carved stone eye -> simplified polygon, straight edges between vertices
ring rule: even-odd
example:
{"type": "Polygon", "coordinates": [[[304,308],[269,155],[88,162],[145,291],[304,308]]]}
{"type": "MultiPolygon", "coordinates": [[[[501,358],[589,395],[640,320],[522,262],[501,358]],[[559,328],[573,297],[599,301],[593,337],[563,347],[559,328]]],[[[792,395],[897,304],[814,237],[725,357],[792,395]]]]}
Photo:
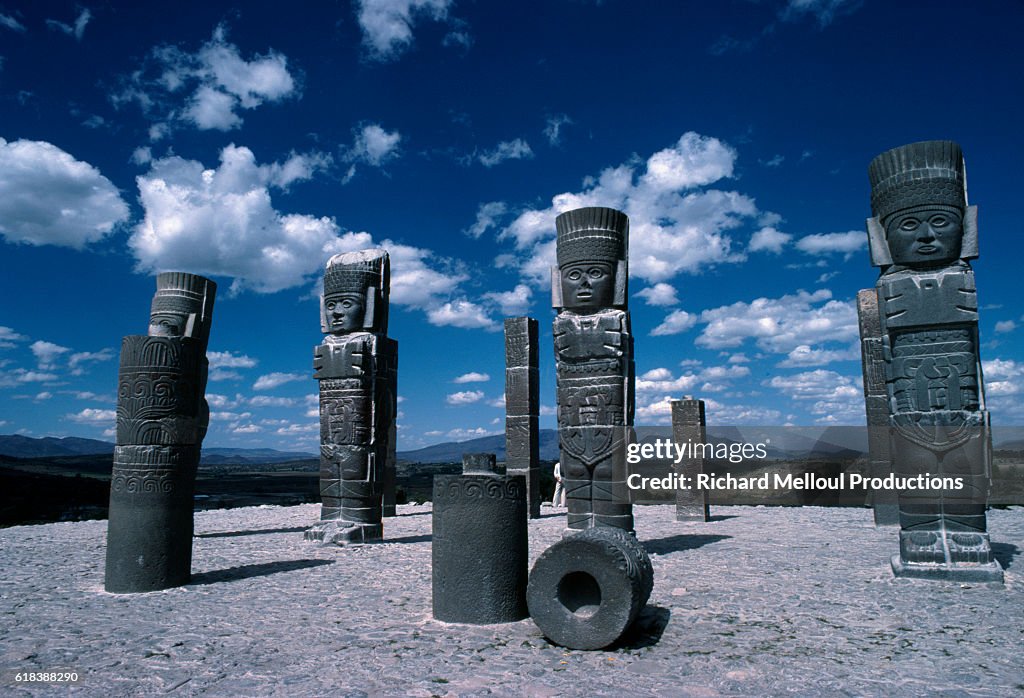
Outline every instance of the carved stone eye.
{"type": "Polygon", "coordinates": [[[930,223],[935,227],[945,227],[949,222],[948,218],[944,215],[937,215],[930,218],[930,223]]]}
{"type": "Polygon", "coordinates": [[[589,270],[588,274],[591,278],[596,279],[600,278],[604,275],[604,271],[598,267],[594,267],[589,270]]]}
{"type": "Polygon", "coordinates": [[[577,269],[573,269],[566,275],[569,280],[575,281],[579,280],[583,274],[577,269]]]}
{"type": "Polygon", "coordinates": [[[907,218],[902,221],[899,227],[900,229],[909,231],[914,230],[920,225],[920,221],[914,218],[907,218]]]}

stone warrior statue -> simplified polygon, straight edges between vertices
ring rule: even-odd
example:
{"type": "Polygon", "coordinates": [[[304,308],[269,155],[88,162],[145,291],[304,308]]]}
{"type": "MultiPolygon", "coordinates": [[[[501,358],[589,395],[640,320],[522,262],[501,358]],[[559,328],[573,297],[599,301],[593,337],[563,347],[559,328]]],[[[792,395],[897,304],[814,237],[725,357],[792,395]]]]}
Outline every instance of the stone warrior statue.
{"type": "Polygon", "coordinates": [[[365,543],[382,540],[382,497],[393,506],[396,414],[397,410],[397,342],[387,337],[390,263],[386,250],[372,249],[335,255],[328,261],[323,284],[321,328],[326,335],[323,343],[314,349],[315,378],[320,381],[321,489],[322,502],[321,521],[306,532],[305,538],[329,544],[365,543]]]}
{"type": "Polygon", "coordinates": [[[634,388],[633,342],[627,305],[628,218],[618,210],[594,207],[569,211],[556,217],[558,267],[552,270],[553,305],[558,311],[553,328],[556,362],[558,421],[562,472],[566,493],[568,529],[612,527],[633,531],[633,518],[627,481],[626,447],[633,438],[634,388]]]}
{"type": "Polygon", "coordinates": [[[120,357],[115,455],[111,483],[105,581],[105,590],[115,593],[147,592],[182,585],[190,580],[193,527],[194,482],[202,442],[208,426],[209,410],[204,397],[208,371],[206,352],[217,285],[204,277],[171,271],[157,276],[157,293],[153,299],[148,335],[124,337],[120,357]]]}
{"type": "Polygon", "coordinates": [[[967,204],[964,161],[959,145],[944,140],[910,144],[882,153],[869,164],[873,216],[867,222],[872,264],[883,270],[876,284],[889,412],[889,453],[896,476],[962,477],[963,489],[906,489],[899,491],[900,553],[891,560],[895,575],[970,581],[1002,581],[1002,569],[993,558],[986,526],[986,508],[990,479],[991,448],[988,413],[985,408],[978,338],[978,308],[974,275],[968,261],[977,257],[977,207],[967,204]]]}

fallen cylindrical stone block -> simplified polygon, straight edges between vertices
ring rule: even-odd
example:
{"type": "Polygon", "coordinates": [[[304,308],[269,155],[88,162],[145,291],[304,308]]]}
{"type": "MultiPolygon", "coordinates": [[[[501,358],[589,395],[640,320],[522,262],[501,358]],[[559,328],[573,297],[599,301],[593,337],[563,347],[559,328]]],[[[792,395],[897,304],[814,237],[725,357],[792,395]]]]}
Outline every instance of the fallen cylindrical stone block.
{"type": "Polygon", "coordinates": [[[635,619],[648,600],[653,586],[653,569],[649,556],[632,534],[620,529],[599,526],[565,538],[548,548],[537,560],[530,574],[527,591],[528,612],[546,637],[557,644],[574,649],[602,649],[618,640],[635,619]]]}
{"type": "Polygon", "coordinates": [[[440,621],[473,624],[488,624],[519,621],[527,616],[526,589],[528,574],[527,501],[525,476],[475,472],[470,474],[435,476],[433,491],[432,552],[432,596],[434,617],[440,621]]]}

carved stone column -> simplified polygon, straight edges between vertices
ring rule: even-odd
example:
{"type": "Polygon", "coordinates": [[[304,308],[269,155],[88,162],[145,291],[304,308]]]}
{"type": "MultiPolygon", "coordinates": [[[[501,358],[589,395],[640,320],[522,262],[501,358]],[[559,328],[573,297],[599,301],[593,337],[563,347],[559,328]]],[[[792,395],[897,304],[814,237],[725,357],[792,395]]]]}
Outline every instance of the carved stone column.
{"type": "Polygon", "coordinates": [[[217,284],[204,277],[172,271],[157,276],[157,291],[152,304],[149,335],[124,337],[120,356],[116,440],[111,486],[106,557],[105,590],[115,593],[146,592],[183,585],[190,579],[193,526],[194,484],[202,440],[208,427],[209,411],[204,397],[208,370],[206,351],[217,284]]]}
{"type": "MultiPolygon", "coordinates": [[[[863,378],[868,435],[870,476],[883,478],[893,472],[889,449],[889,408],[885,377],[885,363],[877,289],[859,290],[857,299],[862,358],[863,378]]],[[[870,493],[874,519],[876,526],[899,525],[897,494],[895,490],[879,489],[870,493]]]]}
{"type": "Polygon", "coordinates": [[[502,474],[497,471],[494,454],[464,454],[462,475],[435,475],[433,489],[432,556],[432,605],[434,617],[440,621],[476,624],[486,624],[517,621],[527,617],[526,592],[528,573],[527,498],[525,478],[520,474],[502,474]]]}
{"type": "Polygon", "coordinates": [[[326,264],[320,326],[327,336],[314,351],[315,377],[320,381],[321,489],[322,505],[320,522],[306,532],[306,539],[329,544],[368,543],[383,539],[383,506],[394,503],[393,485],[395,424],[397,409],[397,342],[387,337],[389,281],[389,256],[384,250],[370,249],[333,256],[326,264]]]}
{"type": "Polygon", "coordinates": [[[506,379],[505,384],[506,425],[506,469],[509,474],[520,474],[526,477],[529,518],[539,518],[541,499],[539,484],[539,379],[537,339],[538,335],[537,319],[526,317],[505,318],[506,379]]]}
{"type": "Polygon", "coordinates": [[[889,452],[897,476],[959,479],[961,487],[908,488],[899,491],[900,553],[891,560],[895,575],[965,581],[1001,581],[1004,573],[993,555],[985,521],[991,469],[989,414],[985,408],[978,340],[978,305],[974,276],[969,260],[977,257],[977,208],[967,203],[963,156],[957,144],[946,140],[910,144],[882,153],[869,164],[873,215],[867,223],[872,263],[883,270],[877,284],[890,432],[889,452]]]}
{"type": "MultiPolygon", "coordinates": [[[[683,458],[676,467],[677,474],[691,485],[691,489],[678,488],[676,500],[676,521],[709,521],[709,497],[706,489],[696,487],[697,476],[703,472],[704,459],[702,455],[683,458]]],[[[688,396],[683,400],[671,401],[673,441],[677,444],[694,443],[703,444],[706,440],[705,402],[688,396]]]]}
{"type": "Polygon", "coordinates": [[[633,340],[627,303],[628,218],[622,212],[608,208],[584,208],[563,213],[556,218],[558,267],[552,270],[553,306],[558,310],[553,329],[556,364],[558,419],[562,474],[566,491],[567,527],[575,531],[603,525],[633,531],[632,506],[627,481],[626,446],[633,440],[634,384],[633,340]]]}

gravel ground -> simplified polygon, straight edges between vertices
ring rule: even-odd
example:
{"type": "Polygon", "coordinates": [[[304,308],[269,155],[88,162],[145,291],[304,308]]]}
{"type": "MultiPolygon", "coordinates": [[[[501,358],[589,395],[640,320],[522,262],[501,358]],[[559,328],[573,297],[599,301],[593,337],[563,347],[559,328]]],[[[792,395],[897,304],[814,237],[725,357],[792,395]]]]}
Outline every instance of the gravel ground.
{"type": "MultiPolygon", "coordinates": [[[[654,593],[635,627],[618,646],[602,651],[571,651],[549,644],[530,620],[495,626],[446,625],[430,618],[430,505],[399,507],[399,517],[385,521],[385,544],[347,548],[323,548],[302,542],[302,531],[318,517],[318,505],[206,511],[196,514],[192,583],[185,587],[140,595],[109,595],[102,590],[106,521],[65,523],[0,529],[0,695],[132,696],[158,694],[226,696],[558,696],[881,695],[1004,696],[1024,692],[1024,507],[990,512],[989,527],[1006,574],[1006,586],[957,584],[892,578],[887,559],[898,549],[895,529],[875,529],[866,509],[716,507],[711,523],[674,523],[672,506],[636,507],[638,536],[651,554],[655,573],[654,593]],[[80,681],[71,685],[16,682],[16,672],[77,671],[80,681]]],[[[565,519],[549,510],[530,524],[531,561],[560,536],[565,519]]]]}

